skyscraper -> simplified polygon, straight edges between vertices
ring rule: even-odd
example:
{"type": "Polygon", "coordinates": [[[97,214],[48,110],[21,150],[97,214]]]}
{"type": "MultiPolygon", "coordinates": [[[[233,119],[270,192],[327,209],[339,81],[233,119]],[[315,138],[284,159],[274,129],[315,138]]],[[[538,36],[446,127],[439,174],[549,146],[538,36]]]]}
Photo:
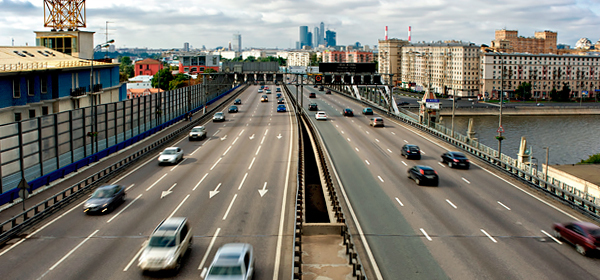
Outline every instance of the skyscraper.
{"type": "Polygon", "coordinates": [[[314,27],[313,38],[313,47],[318,47],[321,43],[319,37],[320,32],[318,27],[314,27]]]}
{"type": "Polygon", "coordinates": [[[325,38],[328,47],[335,47],[336,45],[336,32],[328,30],[326,32],[326,40],[325,38]]]}
{"type": "Polygon", "coordinates": [[[318,45],[325,44],[325,31],[324,24],[322,21],[320,24],[319,34],[319,38],[318,45]]]}
{"type": "Polygon", "coordinates": [[[311,47],[313,47],[313,41],[312,38],[313,40],[312,36],[313,38],[312,32],[308,32],[307,37],[308,40],[307,45],[311,47]]]}
{"type": "Polygon", "coordinates": [[[300,49],[304,47],[305,46],[309,45],[308,42],[309,42],[308,33],[308,26],[300,26],[299,29],[299,35],[300,49]]]}
{"type": "Polygon", "coordinates": [[[190,51],[190,47],[188,42],[184,42],[183,51],[188,52],[190,51]]]}
{"type": "Polygon", "coordinates": [[[237,33],[235,34],[233,34],[232,46],[232,50],[234,51],[241,52],[242,48],[242,43],[241,34],[237,33]]]}

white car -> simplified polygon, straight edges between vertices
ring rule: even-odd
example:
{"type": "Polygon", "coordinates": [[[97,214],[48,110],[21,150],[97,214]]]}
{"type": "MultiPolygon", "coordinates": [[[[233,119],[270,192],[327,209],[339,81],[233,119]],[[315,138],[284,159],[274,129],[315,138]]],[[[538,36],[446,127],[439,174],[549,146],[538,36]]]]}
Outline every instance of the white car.
{"type": "Polygon", "coordinates": [[[205,280],[248,280],[252,279],[254,272],[254,258],[252,245],[245,243],[228,243],[219,248],[208,270],[205,280]]]}
{"type": "Polygon", "coordinates": [[[258,93],[263,93],[263,89],[258,89],[258,93]]]}
{"type": "Polygon", "coordinates": [[[183,159],[183,152],[181,148],[177,147],[170,147],[168,148],[167,148],[159,155],[158,160],[159,165],[164,164],[175,164],[179,162],[179,161],[183,159]]]}
{"type": "Polygon", "coordinates": [[[315,116],[316,120],[327,120],[327,116],[325,112],[321,111],[317,112],[315,116]]]}
{"type": "Polygon", "coordinates": [[[214,114],[213,118],[213,122],[224,122],[226,120],[225,116],[223,112],[218,112],[214,114]]]}
{"type": "Polygon", "coordinates": [[[149,240],[144,243],[144,249],[138,260],[138,265],[142,271],[178,270],[186,253],[191,249],[193,234],[186,218],[180,217],[172,217],[162,221],[152,233],[149,240]]]}
{"type": "Polygon", "coordinates": [[[204,126],[195,126],[197,127],[193,127],[189,134],[189,141],[199,139],[201,140],[206,138],[207,137],[206,130],[204,126]]]}

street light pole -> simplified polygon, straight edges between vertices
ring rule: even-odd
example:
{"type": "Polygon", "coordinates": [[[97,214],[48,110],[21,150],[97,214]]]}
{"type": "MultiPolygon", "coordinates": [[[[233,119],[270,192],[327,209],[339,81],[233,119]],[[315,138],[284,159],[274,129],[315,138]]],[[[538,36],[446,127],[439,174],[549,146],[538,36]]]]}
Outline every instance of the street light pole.
{"type": "Polygon", "coordinates": [[[98,150],[97,143],[97,123],[96,112],[97,114],[96,105],[97,107],[96,96],[94,95],[93,72],[93,68],[94,54],[95,50],[107,47],[112,43],[114,43],[114,39],[111,39],[102,44],[100,44],[93,48],[92,52],[92,56],[90,60],[90,91],[89,89],[91,101],[90,103],[91,107],[92,123],[91,121],[92,130],[90,135],[92,142],[91,144],[92,154],[94,154],[94,145],[97,151],[98,150]]]}
{"type": "Polygon", "coordinates": [[[548,181],[548,172],[549,156],[549,147],[545,147],[542,149],[546,149],[546,164],[545,171],[544,180],[548,181]]]}
{"type": "Polygon", "coordinates": [[[501,61],[501,67],[500,71],[501,77],[500,104],[499,117],[499,121],[498,136],[496,137],[498,140],[498,157],[500,160],[502,159],[501,154],[501,149],[502,145],[501,144],[503,139],[502,132],[502,118],[503,98],[503,90],[504,70],[504,61],[503,57],[501,53],[497,53],[500,55],[501,61]]]}

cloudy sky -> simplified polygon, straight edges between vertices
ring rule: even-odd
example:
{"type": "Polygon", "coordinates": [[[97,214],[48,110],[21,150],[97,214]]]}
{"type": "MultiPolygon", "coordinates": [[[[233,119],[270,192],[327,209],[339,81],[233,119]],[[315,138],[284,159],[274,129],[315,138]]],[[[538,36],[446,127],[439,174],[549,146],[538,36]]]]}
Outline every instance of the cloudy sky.
{"type": "MultiPolygon", "coordinates": [[[[407,39],[408,26],[412,26],[412,41],[462,40],[479,44],[490,44],[496,29],[519,30],[519,35],[529,37],[536,31],[550,30],[558,32],[558,42],[574,46],[579,37],[587,37],[593,42],[600,40],[600,0],[355,0],[132,0],[88,0],[86,4],[87,14],[87,27],[81,30],[95,31],[95,44],[105,42],[106,24],[108,20],[109,39],[114,39],[117,47],[181,48],[184,42],[188,42],[194,47],[214,48],[220,46],[227,46],[234,32],[242,34],[242,47],[276,48],[293,48],[299,36],[298,27],[306,24],[311,32],[322,20],[326,28],[337,32],[337,45],[349,45],[358,42],[364,45],[376,45],[378,39],[384,39],[384,27],[389,25],[389,38],[407,39]]],[[[21,45],[35,45],[35,31],[50,30],[44,27],[44,0],[0,0],[0,46],[21,45]]]]}

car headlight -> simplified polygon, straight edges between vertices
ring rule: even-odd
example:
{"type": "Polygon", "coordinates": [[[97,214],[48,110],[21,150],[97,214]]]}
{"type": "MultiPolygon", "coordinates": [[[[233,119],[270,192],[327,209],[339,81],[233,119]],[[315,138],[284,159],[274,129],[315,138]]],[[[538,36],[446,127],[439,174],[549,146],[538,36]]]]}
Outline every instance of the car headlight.
{"type": "Polygon", "coordinates": [[[107,206],[109,204],[107,203],[106,203],[102,205],[103,208],[107,206]]]}
{"type": "Polygon", "coordinates": [[[169,264],[173,263],[175,261],[176,257],[174,254],[172,255],[171,255],[166,259],[166,263],[169,264]]]}

